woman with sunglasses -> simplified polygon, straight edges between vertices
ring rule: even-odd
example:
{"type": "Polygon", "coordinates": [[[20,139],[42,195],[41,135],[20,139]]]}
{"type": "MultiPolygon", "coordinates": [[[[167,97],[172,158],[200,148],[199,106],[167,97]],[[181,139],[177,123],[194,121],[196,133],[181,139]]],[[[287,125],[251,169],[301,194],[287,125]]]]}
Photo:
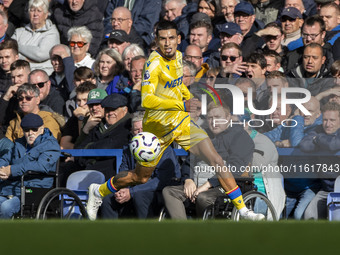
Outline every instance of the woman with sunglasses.
{"type": "Polygon", "coordinates": [[[29,13],[30,23],[24,27],[18,28],[15,31],[12,37],[14,39],[18,42],[20,58],[27,60],[30,64],[32,70],[37,69],[43,69],[50,75],[53,70],[49,57],[49,52],[51,48],[55,45],[60,43],[59,33],[55,25],[48,19],[49,13],[48,11],[49,7],[49,0],[29,0],[29,13]]]}

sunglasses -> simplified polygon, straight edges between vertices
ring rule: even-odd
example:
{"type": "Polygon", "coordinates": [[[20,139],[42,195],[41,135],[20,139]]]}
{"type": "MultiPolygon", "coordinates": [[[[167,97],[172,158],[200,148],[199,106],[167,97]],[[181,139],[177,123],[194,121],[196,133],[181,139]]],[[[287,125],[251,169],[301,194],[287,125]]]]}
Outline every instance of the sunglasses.
{"type": "Polygon", "coordinates": [[[40,129],[38,128],[23,128],[24,133],[25,132],[29,132],[31,130],[34,132],[36,132],[40,129]]]}
{"type": "Polygon", "coordinates": [[[224,61],[227,61],[229,58],[231,62],[233,62],[239,57],[234,56],[231,56],[221,55],[221,59],[224,61]]]}
{"type": "Polygon", "coordinates": [[[19,101],[23,101],[25,98],[26,101],[30,101],[34,98],[31,96],[19,96],[18,99],[19,101]]]}
{"type": "Polygon", "coordinates": [[[33,84],[30,84],[36,86],[40,88],[43,88],[46,82],[49,82],[47,81],[43,82],[41,82],[33,84]]]}
{"type": "Polygon", "coordinates": [[[75,47],[76,44],[79,48],[80,48],[84,47],[87,43],[88,45],[88,43],[80,41],[70,41],[69,44],[70,47],[75,47]]]}

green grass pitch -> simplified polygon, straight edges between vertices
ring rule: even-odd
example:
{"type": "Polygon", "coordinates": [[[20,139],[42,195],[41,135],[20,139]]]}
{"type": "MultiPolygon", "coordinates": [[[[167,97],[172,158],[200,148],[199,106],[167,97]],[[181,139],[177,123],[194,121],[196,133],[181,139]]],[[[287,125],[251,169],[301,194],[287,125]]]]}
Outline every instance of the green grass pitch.
{"type": "Polygon", "coordinates": [[[15,220],[13,221],[0,221],[1,255],[36,254],[59,254],[63,255],[70,254],[74,255],[83,254],[122,254],[130,255],[150,254],[165,255],[169,254],[178,255],[204,254],[208,255],[213,254],[283,254],[287,255],[298,254],[340,254],[340,222],[319,221],[315,222],[307,221],[251,222],[235,222],[223,220],[209,221],[165,221],[161,222],[153,221],[126,220],[112,221],[53,221],[15,220]]]}

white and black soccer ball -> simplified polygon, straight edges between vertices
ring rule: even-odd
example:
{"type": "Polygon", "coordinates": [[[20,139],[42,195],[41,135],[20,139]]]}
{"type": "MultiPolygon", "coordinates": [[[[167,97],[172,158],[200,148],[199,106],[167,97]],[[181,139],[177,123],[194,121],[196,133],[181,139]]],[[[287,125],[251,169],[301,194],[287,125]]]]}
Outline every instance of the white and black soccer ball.
{"type": "Polygon", "coordinates": [[[148,162],[152,161],[157,158],[160,152],[160,143],[158,138],[154,134],[147,132],[141,132],[134,136],[130,142],[129,147],[132,154],[137,161],[142,162],[148,162]]]}

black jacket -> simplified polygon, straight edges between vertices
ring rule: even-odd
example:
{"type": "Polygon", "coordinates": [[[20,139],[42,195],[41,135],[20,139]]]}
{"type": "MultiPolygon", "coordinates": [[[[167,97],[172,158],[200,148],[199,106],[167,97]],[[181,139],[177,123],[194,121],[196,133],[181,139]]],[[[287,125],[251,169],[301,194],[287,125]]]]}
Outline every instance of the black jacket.
{"type": "MultiPolygon", "coordinates": [[[[131,116],[128,112],[128,114],[115,124],[106,129],[104,120],[91,130],[88,135],[83,133],[79,136],[75,145],[75,149],[121,149],[129,142],[131,125],[131,116]]],[[[107,180],[108,179],[116,174],[115,163],[115,157],[110,158],[109,157],[99,158],[79,158],[78,161],[79,164],[87,169],[97,170],[102,172],[105,176],[107,180]]]]}
{"type": "Polygon", "coordinates": [[[1,67],[0,70],[0,96],[1,96],[6,93],[6,92],[8,89],[12,84],[11,75],[10,73],[6,73],[1,67]]]}
{"type": "Polygon", "coordinates": [[[60,40],[62,44],[68,44],[67,33],[70,28],[76,26],[85,26],[91,31],[93,38],[90,45],[89,52],[94,58],[97,53],[104,34],[104,30],[102,21],[103,17],[103,13],[101,13],[96,5],[96,1],[90,0],[86,0],[82,8],[78,12],[74,12],[70,9],[67,1],[65,1],[63,5],[59,4],[55,9],[52,16],[52,20],[56,25],[60,33],[60,40]]]}

